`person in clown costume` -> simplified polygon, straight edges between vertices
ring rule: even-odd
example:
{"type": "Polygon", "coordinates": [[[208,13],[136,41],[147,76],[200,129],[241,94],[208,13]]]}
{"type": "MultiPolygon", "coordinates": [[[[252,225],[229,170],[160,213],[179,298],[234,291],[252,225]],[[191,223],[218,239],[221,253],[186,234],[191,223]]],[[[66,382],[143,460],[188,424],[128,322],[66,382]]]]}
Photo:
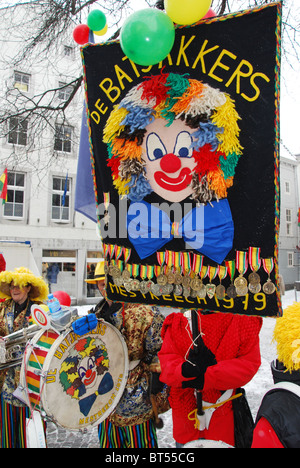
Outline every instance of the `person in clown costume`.
{"type": "MultiPolygon", "coordinates": [[[[182,239],[176,239],[180,250],[187,245],[220,265],[233,247],[234,226],[226,191],[233,185],[236,165],[242,153],[239,137],[238,115],[234,102],[228,94],[189,76],[163,72],[159,75],[146,77],[141,83],[130,90],[109,116],[104,131],[104,141],[108,146],[108,165],[111,169],[114,184],[120,196],[127,196],[130,202],[127,216],[128,236],[140,259],[145,259],[172,240],[168,234],[163,211],[152,221],[153,202],[171,204],[192,205],[192,209],[182,220],[182,239]],[[193,229],[194,239],[188,238],[183,228],[190,225],[193,229]],[[139,209],[137,223],[134,216],[139,209]],[[140,214],[146,212],[142,220],[140,214]]],[[[221,440],[231,445],[236,445],[232,402],[239,397],[241,402],[244,397],[237,389],[250,381],[260,367],[259,333],[262,323],[260,318],[211,313],[206,311],[198,311],[197,316],[199,331],[201,336],[200,355],[196,350],[192,335],[189,314],[175,313],[169,315],[164,322],[162,330],[163,344],[159,356],[162,371],[160,380],[170,387],[170,404],[172,409],[174,438],[179,445],[201,438],[221,440]],[[202,391],[203,400],[210,409],[198,425],[196,391],[202,391]]],[[[247,446],[251,444],[248,437],[247,446]]]]}
{"type": "Polygon", "coordinates": [[[101,448],[158,448],[157,429],[162,422],[157,415],[169,409],[167,398],[169,389],[159,381],[160,366],[157,353],[161,347],[161,330],[164,318],[157,307],[151,307],[143,304],[115,303],[107,299],[105,290],[106,276],[104,269],[104,262],[100,261],[96,267],[94,277],[85,281],[96,285],[102,297],[98,304],[88,312],[95,314],[97,318],[107,321],[119,330],[125,340],[128,352],[129,366],[129,375],[123,394],[115,409],[98,427],[99,444],[101,448]]]}
{"type": "MultiPolygon", "coordinates": [[[[46,301],[48,294],[48,286],[42,278],[35,275],[28,269],[24,267],[20,267],[10,271],[2,271],[0,274],[0,298],[5,299],[0,305],[0,339],[12,333],[28,326],[30,317],[32,304],[40,304],[46,301]]],[[[0,448],[26,448],[26,418],[30,418],[30,408],[13,395],[19,383],[21,365],[9,368],[0,371],[0,389],[1,393],[0,410],[0,448]]],[[[20,356],[24,353],[25,346],[21,345],[20,356]]]]}
{"type": "Polygon", "coordinates": [[[276,319],[276,324],[274,330],[274,339],[277,343],[277,359],[271,363],[271,369],[274,382],[274,386],[267,392],[263,398],[257,414],[253,436],[252,448],[300,448],[300,303],[295,303],[285,309],[282,316],[276,319]]]}

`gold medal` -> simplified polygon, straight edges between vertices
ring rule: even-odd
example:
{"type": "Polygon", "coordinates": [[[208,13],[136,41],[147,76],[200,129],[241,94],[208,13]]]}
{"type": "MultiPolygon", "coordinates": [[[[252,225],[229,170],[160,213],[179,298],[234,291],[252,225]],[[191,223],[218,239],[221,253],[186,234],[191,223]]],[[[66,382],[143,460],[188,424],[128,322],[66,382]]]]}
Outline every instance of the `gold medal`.
{"type": "Polygon", "coordinates": [[[249,282],[248,289],[252,294],[256,294],[260,292],[261,290],[261,284],[259,283],[253,284],[255,283],[250,283],[249,282]]]}
{"type": "Polygon", "coordinates": [[[220,283],[216,288],[216,296],[218,300],[223,300],[225,297],[226,292],[226,288],[221,284],[222,280],[227,276],[227,268],[228,267],[219,265],[218,272],[220,283]]]}
{"type": "MultiPolygon", "coordinates": [[[[247,252],[243,251],[237,251],[236,254],[236,268],[239,272],[239,276],[234,280],[234,287],[241,292],[247,288],[248,283],[246,279],[243,276],[246,272],[248,268],[248,261],[247,252]]],[[[243,294],[239,294],[238,292],[238,295],[245,295],[243,294]]]]}
{"type": "Polygon", "coordinates": [[[122,286],[123,284],[123,278],[121,276],[119,277],[114,276],[113,279],[114,284],[117,286],[122,286]]]}
{"type": "Polygon", "coordinates": [[[273,294],[276,290],[276,288],[275,284],[271,281],[270,276],[271,273],[274,267],[274,262],[273,258],[262,259],[264,269],[268,275],[268,279],[266,283],[264,283],[263,288],[263,292],[264,290],[265,294],[269,295],[273,294]]]}
{"type": "Polygon", "coordinates": [[[197,296],[200,298],[205,298],[206,296],[206,288],[204,284],[202,283],[201,287],[200,288],[197,292],[197,296]]]}
{"type": "Polygon", "coordinates": [[[187,273],[183,276],[182,281],[182,283],[183,287],[187,288],[190,287],[191,279],[191,278],[187,273]]]}
{"type": "Polygon", "coordinates": [[[167,283],[167,276],[163,274],[160,274],[157,278],[157,284],[162,285],[166,285],[167,283]]]}
{"type": "Polygon", "coordinates": [[[115,278],[120,278],[122,273],[121,269],[119,267],[115,266],[113,269],[112,276],[115,278]]]}
{"type": "Polygon", "coordinates": [[[225,287],[221,284],[220,284],[216,287],[216,291],[215,291],[217,299],[220,300],[224,299],[226,291],[225,287]]]}
{"type": "Polygon", "coordinates": [[[149,291],[148,286],[147,282],[148,284],[148,281],[144,281],[146,280],[140,282],[140,292],[143,294],[147,294],[149,291]]]}
{"type": "Polygon", "coordinates": [[[242,289],[246,287],[247,289],[247,284],[248,284],[247,280],[242,276],[240,274],[234,281],[234,285],[236,288],[237,289],[242,289]]]}
{"type": "Polygon", "coordinates": [[[139,291],[140,289],[140,281],[136,279],[133,279],[131,283],[131,291],[139,291]]]}
{"type": "Polygon", "coordinates": [[[153,284],[151,287],[151,291],[154,295],[159,297],[160,296],[162,295],[162,286],[158,284],[153,284]]]}
{"type": "Polygon", "coordinates": [[[167,272],[167,283],[171,285],[175,283],[175,274],[173,272],[169,272],[168,274],[167,272]]]}
{"type": "Polygon", "coordinates": [[[263,288],[263,292],[264,290],[265,294],[269,295],[273,294],[276,290],[275,284],[272,282],[270,278],[269,278],[265,284],[264,282],[263,288]]]}
{"type": "Polygon", "coordinates": [[[146,282],[146,286],[147,292],[150,292],[152,287],[154,284],[155,283],[151,280],[147,280],[146,282]]]}
{"type": "Polygon", "coordinates": [[[165,293],[166,295],[170,295],[173,291],[174,288],[172,284],[168,284],[168,282],[164,287],[165,293]]]}
{"type": "Polygon", "coordinates": [[[202,283],[202,282],[198,277],[194,277],[196,278],[191,279],[190,286],[194,291],[199,291],[201,287],[202,283]]]}
{"type": "Polygon", "coordinates": [[[176,285],[180,285],[182,284],[183,276],[179,273],[181,272],[175,272],[175,276],[174,283],[176,285]]]}
{"type": "Polygon", "coordinates": [[[231,284],[226,290],[226,295],[227,293],[228,297],[233,299],[237,297],[237,292],[235,287],[234,284],[231,284]]]}
{"type": "Polygon", "coordinates": [[[250,273],[249,278],[248,276],[249,283],[253,284],[254,285],[260,283],[260,278],[259,274],[253,271],[254,272],[250,273]]]}
{"type": "Polygon", "coordinates": [[[123,271],[122,274],[123,281],[128,281],[130,279],[131,275],[129,271],[129,269],[128,271],[127,269],[123,271]]]}
{"type": "Polygon", "coordinates": [[[183,292],[183,286],[182,288],[181,284],[175,284],[173,291],[173,295],[176,296],[181,296],[183,292]]]}
{"type": "Polygon", "coordinates": [[[248,293],[248,287],[247,285],[245,286],[236,287],[236,290],[237,296],[246,296],[248,293]]]}
{"type": "Polygon", "coordinates": [[[257,272],[259,269],[261,265],[260,251],[261,249],[257,247],[249,247],[249,264],[251,268],[252,272],[249,276],[248,278],[249,284],[249,289],[252,293],[256,293],[260,291],[261,287],[257,286],[260,285],[260,277],[258,273],[257,272]]]}
{"type": "Polygon", "coordinates": [[[131,285],[133,280],[131,279],[127,280],[129,281],[124,281],[124,286],[126,290],[126,291],[130,292],[131,290],[131,285]]]}

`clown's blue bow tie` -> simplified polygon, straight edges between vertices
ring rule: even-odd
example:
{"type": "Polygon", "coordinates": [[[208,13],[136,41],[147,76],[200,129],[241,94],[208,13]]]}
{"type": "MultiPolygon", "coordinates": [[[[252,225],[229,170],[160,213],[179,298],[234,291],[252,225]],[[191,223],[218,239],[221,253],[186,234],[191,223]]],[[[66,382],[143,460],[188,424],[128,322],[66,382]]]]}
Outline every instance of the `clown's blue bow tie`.
{"type": "MultiPolygon", "coordinates": [[[[140,258],[142,259],[146,258],[160,249],[175,237],[181,237],[191,248],[196,250],[219,264],[221,264],[229,252],[232,248],[234,232],[234,227],[230,208],[227,199],[223,199],[218,202],[193,208],[184,216],[179,223],[171,223],[170,219],[166,212],[154,205],[144,201],[132,203],[128,209],[127,218],[127,227],[129,239],[135,248],[140,258]]],[[[169,207],[174,210],[174,205],[182,209],[181,204],[174,204],[169,207]]]]}

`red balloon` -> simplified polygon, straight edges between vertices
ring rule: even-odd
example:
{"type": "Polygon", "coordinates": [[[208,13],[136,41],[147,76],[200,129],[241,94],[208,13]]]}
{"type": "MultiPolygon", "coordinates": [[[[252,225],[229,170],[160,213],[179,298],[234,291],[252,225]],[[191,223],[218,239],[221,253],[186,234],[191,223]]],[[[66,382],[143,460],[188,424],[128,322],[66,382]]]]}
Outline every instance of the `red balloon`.
{"type": "Polygon", "coordinates": [[[57,291],[53,293],[53,296],[56,297],[62,306],[67,306],[68,308],[71,304],[71,298],[68,293],[67,293],[63,291],[57,291]]]}
{"type": "Polygon", "coordinates": [[[88,43],[89,39],[89,31],[90,31],[88,26],[84,24],[80,24],[76,26],[73,31],[73,37],[76,43],[80,44],[81,45],[88,43]]]}
{"type": "Polygon", "coordinates": [[[210,8],[206,14],[202,19],[209,18],[217,16],[217,14],[210,8]]]}

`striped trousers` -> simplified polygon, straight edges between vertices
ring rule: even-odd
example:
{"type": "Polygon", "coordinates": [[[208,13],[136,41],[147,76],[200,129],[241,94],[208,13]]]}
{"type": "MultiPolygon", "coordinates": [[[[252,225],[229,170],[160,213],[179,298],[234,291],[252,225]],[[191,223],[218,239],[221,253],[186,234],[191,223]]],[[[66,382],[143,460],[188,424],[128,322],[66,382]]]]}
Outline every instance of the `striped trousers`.
{"type": "Polygon", "coordinates": [[[26,448],[26,418],[29,417],[29,407],[17,407],[9,404],[4,401],[1,393],[0,410],[0,448],[26,448]]]}
{"type": "Polygon", "coordinates": [[[98,432],[100,447],[103,448],[156,448],[158,447],[156,431],[153,421],[149,420],[141,424],[121,427],[122,426],[116,426],[107,419],[98,426],[98,432]]]}

